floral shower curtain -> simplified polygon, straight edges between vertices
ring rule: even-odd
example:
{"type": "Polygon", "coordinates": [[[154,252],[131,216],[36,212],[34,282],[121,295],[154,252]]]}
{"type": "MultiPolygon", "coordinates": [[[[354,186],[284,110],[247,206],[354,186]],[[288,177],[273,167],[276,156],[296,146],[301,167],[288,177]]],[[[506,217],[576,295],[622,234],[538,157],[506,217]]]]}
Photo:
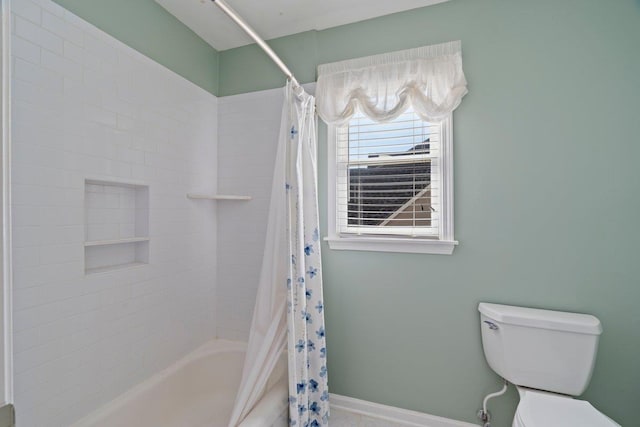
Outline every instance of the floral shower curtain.
{"type": "Polygon", "coordinates": [[[281,132],[281,138],[289,139],[286,188],[287,196],[287,229],[290,259],[289,274],[287,280],[288,293],[287,307],[290,425],[298,427],[317,427],[328,424],[329,411],[322,283],[317,190],[317,143],[315,105],[315,98],[300,89],[296,94],[289,83],[287,87],[287,99],[285,103],[285,111],[289,107],[289,123],[281,132]],[[289,135],[282,135],[287,128],[289,135]]]}
{"type": "Polygon", "coordinates": [[[298,427],[316,427],[328,425],[329,411],[320,248],[317,193],[317,182],[315,98],[289,82],[286,86],[279,141],[275,167],[265,249],[257,297],[242,378],[228,427],[237,427],[265,393],[268,380],[283,350],[288,346],[289,394],[289,424],[298,427]]]}

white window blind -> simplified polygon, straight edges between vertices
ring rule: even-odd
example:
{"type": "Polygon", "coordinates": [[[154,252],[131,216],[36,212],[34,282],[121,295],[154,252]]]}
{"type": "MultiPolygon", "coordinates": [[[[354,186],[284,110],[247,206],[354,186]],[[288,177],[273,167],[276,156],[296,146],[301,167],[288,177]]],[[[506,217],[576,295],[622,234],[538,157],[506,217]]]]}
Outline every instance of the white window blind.
{"type": "Polygon", "coordinates": [[[355,115],[347,124],[337,128],[336,163],[336,208],[337,232],[342,235],[395,235],[439,239],[441,216],[441,158],[442,124],[423,121],[410,109],[389,123],[377,123],[361,114],[355,115]]]}

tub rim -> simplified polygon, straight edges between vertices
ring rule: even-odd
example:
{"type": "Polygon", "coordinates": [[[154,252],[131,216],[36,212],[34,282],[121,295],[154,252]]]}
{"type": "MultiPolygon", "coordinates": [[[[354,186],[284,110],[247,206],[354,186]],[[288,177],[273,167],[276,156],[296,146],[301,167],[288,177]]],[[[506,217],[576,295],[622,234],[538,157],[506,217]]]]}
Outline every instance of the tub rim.
{"type": "Polygon", "coordinates": [[[247,344],[242,342],[220,339],[212,339],[169,365],[169,366],[145,379],[141,382],[135,385],[113,399],[100,406],[95,410],[73,423],[70,427],[91,427],[102,418],[123,406],[137,396],[153,388],[182,368],[207,356],[219,353],[234,352],[246,352],[247,344]]]}

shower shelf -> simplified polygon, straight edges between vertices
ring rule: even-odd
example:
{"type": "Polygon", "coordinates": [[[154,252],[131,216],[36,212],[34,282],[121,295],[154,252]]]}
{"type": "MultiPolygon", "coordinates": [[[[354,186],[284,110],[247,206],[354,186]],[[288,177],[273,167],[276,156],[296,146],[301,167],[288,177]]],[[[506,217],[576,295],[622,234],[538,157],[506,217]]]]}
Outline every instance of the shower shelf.
{"type": "Polygon", "coordinates": [[[189,193],[186,198],[192,199],[196,199],[219,200],[227,200],[244,201],[248,201],[252,199],[252,196],[229,195],[207,194],[201,194],[189,193]]]}
{"type": "Polygon", "coordinates": [[[86,275],[117,270],[139,265],[148,264],[150,240],[149,235],[149,186],[138,182],[113,181],[106,179],[85,178],[85,192],[84,202],[85,212],[84,271],[86,275]]]}
{"type": "Polygon", "coordinates": [[[89,268],[85,270],[85,274],[89,275],[93,274],[104,273],[124,269],[135,267],[139,267],[143,266],[148,265],[148,263],[142,262],[132,262],[102,267],[89,268]]]}
{"type": "Polygon", "coordinates": [[[137,237],[133,238],[127,238],[111,240],[91,241],[86,241],[84,244],[85,247],[97,246],[112,245],[131,243],[141,242],[145,242],[151,240],[147,237],[137,237]]]}

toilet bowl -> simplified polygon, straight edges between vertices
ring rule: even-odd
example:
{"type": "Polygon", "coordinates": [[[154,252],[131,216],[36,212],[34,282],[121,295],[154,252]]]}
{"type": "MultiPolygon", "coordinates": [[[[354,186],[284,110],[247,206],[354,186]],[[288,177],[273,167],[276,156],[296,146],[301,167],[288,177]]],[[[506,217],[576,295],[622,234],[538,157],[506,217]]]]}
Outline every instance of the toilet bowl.
{"type": "Polygon", "coordinates": [[[479,303],[483,349],[489,366],[504,379],[518,388],[520,399],[513,422],[513,427],[620,427],[617,423],[595,409],[589,402],[572,398],[582,394],[588,386],[595,364],[598,340],[602,330],[601,322],[593,315],[554,311],[487,303],[479,303]]]}
{"type": "Polygon", "coordinates": [[[522,387],[517,387],[520,397],[520,401],[517,408],[512,427],[620,427],[620,425],[600,412],[587,401],[575,399],[568,396],[529,389],[522,387]]]}

